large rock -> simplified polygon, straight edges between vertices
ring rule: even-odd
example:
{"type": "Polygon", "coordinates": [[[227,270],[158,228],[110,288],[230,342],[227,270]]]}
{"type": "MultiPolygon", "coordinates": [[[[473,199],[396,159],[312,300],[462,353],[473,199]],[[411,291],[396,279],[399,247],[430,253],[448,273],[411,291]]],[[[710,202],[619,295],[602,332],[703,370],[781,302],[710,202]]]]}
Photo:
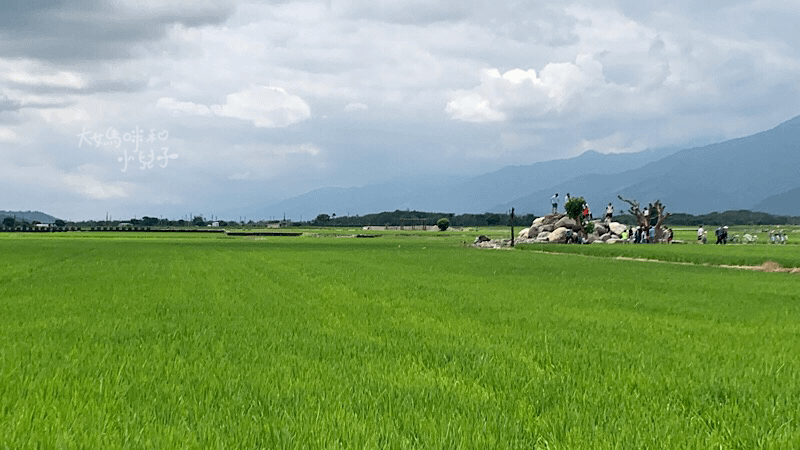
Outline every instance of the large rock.
{"type": "Polygon", "coordinates": [[[529,228],[524,228],[526,229],[522,229],[518,234],[518,238],[523,239],[528,239],[530,230],[529,228]]]}
{"type": "Polygon", "coordinates": [[[570,218],[566,216],[564,216],[554,224],[555,229],[564,227],[573,230],[578,230],[579,228],[577,222],[570,218]]]}
{"type": "Polygon", "coordinates": [[[542,216],[537,218],[533,221],[531,226],[538,226],[536,227],[543,225],[544,219],[545,221],[545,216],[542,216]]]}
{"type": "Polygon", "coordinates": [[[542,225],[550,225],[554,224],[560,220],[565,215],[561,214],[552,214],[545,216],[543,222],[542,220],[542,225]]]}
{"type": "Polygon", "coordinates": [[[560,227],[551,232],[548,236],[548,242],[561,242],[565,241],[565,236],[568,229],[565,227],[560,227]]]}
{"type": "Polygon", "coordinates": [[[621,224],[617,222],[611,222],[608,226],[609,230],[614,234],[620,236],[621,236],[623,232],[627,229],[627,225],[621,224]]]}
{"type": "Polygon", "coordinates": [[[546,224],[548,225],[544,225],[540,228],[541,232],[551,232],[555,230],[555,228],[553,224],[546,224]]]}
{"type": "Polygon", "coordinates": [[[596,224],[595,227],[595,233],[601,236],[609,232],[609,229],[604,225],[600,224],[596,224]]]}

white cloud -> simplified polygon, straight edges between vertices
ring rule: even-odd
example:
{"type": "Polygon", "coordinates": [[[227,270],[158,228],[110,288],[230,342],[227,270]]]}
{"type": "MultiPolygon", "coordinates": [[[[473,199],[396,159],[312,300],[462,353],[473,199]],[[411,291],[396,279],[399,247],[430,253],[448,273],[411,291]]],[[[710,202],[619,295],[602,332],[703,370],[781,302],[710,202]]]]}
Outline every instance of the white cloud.
{"type": "Polygon", "coordinates": [[[163,97],[158,99],[156,104],[156,108],[166,110],[175,113],[180,113],[192,115],[207,116],[212,114],[210,108],[205,105],[192,103],[193,102],[182,102],[173,98],[163,97]]]}
{"type": "Polygon", "coordinates": [[[62,71],[52,74],[33,74],[22,72],[4,74],[6,80],[22,84],[33,85],[40,85],[58,87],[63,87],[79,89],[85,87],[86,83],[78,74],[62,71]]]}
{"type": "Polygon", "coordinates": [[[588,55],[579,55],[573,63],[548,63],[538,75],[534,69],[513,69],[501,74],[498,69],[486,69],[482,72],[480,85],[470,90],[460,90],[453,94],[445,109],[448,114],[455,119],[474,122],[500,121],[513,117],[536,117],[548,115],[560,115],[575,107],[580,96],[585,93],[604,88],[605,82],[601,64],[588,55]]]}
{"type": "Polygon", "coordinates": [[[17,140],[17,135],[15,131],[11,129],[7,128],[0,128],[0,142],[13,142],[17,140]]]}
{"type": "Polygon", "coordinates": [[[102,182],[91,176],[83,174],[68,173],[63,175],[62,179],[65,185],[74,192],[82,196],[99,200],[114,198],[128,198],[130,185],[124,182],[106,183],[102,182]]]}
{"type": "Polygon", "coordinates": [[[251,87],[251,88],[227,95],[225,105],[214,105],[210,108],[216,115],[252,121],[256,127],[275,128],[284,127],[301,122],[309,118],[311,114],[309,105],[300,97],[290,94],[280,87],[269,86],[251,87]]]}
{"type": "Polygon", "coordinates": [[[446,106],[445,111],[456,119],[469,122],[492,122],[505,120],[506,116],[505,114],[493,108],[491,100],[476,92],[462,91],[455,92],[452,99],[446,106]]]}
{"type": "Polygon", "coordinates": [[[163,97],[157,101],[156,107],[175,113],[204,116],[215,115],[219,117],[229,117],[253,122],[256,127],[269,128],[282,128],[301,122],[309,118],[311,114],[309,105],[300,97],[290,94],[285,90],[279,87],[269,86],[260,86],[247,89],[227,95],[225,104],[208,106],[186,101],[180,101],[173,98],[163,97]]]}
{"type": "Polygon", "coordinates": [[[40,109],[39,112],[40,116],[48,123],[59,125],[74,125],[93,120],[92,116],[84,109],[76,106],[77,107],[58,108],[40,109]]]}
{"type": "Polygon", "coordinates": [[[87,85],[86,81],[81,74],[71,71],[53,69],[41,63],[28,60],[21,60],[17,61],[0,58],[0,80],[30,86],[40,86],[60,88],[82,89],[87,85]]]}
{"type": "Polygon", "coordinates": [[[46,107],[51,107],[54,105],[66,104],[66,98],[61,96],[43,95],[29,93],[15,89],[2,89],[0,92],[0,96],[15,104],[20,108],[31,107],[29,108],[46,107]]]}

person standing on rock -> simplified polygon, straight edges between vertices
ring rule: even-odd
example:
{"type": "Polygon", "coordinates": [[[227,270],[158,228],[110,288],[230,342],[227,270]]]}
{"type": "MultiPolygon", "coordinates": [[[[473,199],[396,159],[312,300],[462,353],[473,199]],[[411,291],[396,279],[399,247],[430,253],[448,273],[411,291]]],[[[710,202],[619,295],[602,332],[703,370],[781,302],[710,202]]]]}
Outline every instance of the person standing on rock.
{"type": "Polygon", "coordinates": [[[552,213],[555,214],[558,212],[558,204],[559,202],[558,193],[556,193],[551,197],[552,213]]]}
{"type": "Polygon", "coordinates": [[[612,203],[611,204],[610,202],[606,208],[605,216],[605,220],[608,224],[609,223],[611,222],[614,209],[612,203]]]}

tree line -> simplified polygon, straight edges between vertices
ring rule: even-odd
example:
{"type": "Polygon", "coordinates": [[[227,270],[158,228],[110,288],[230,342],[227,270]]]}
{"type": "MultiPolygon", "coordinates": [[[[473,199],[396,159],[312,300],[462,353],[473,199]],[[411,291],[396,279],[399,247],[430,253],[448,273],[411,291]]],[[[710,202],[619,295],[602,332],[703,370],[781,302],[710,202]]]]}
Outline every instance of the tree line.
{"type": "MultiPolygon", "coordinates": [[[[415,223],[413,219],[422,219],[426,225],[434,226],[440,218],[447,218],[450,222],[450,226],[460,227],[475,226],[505,226],[510,224],[510,215],[502,213],[460,214],[417,211],[406,211],[396,210],[392,212],[384,212],[359,216],[341,216],[321,214],[307,224],[317,226],[410,226],[415,223]]],[[[800,217],[794,216],[784,216],[746,210],[715,212],[699,215],[694,215],[683,213],[671,213],[664,220],[662,225],[677,226],[697,226],[705,224],[744,225],[772,225],[777,224],[800,225],[800,217]]],[[[532,214],[516,215],[514,221],[514,225],[529,226],[536,217],[532,214]]],[[[614,216],[613,220],[627,225],[637,225],[637,218],[630,214],[614,216]]],[[[659,217],[654,213],[653,218],[659,217]]]]}
{"type": "MultiPolygon", "coordinates": [[[[397,210],[394,211],[352,216],[337,216],[333,214],[319,214],[315,219],[307,221],[288,221],[285,226],[320,226],[343,227],[383,226],[435,226],[439,219],[444,218],[449,219],[449,225],[455,227],[508,226],[511,222],[510,214],[504,213],[456,214],[451,213],[397,210]]],[[[800,217],[776,215],[746,210],[737,210],[696,215],[681,213],[673,213],[664,221],[664,225],[673,226],[725,225],[800,225],[800,217]]],[[[174,220],[145,216],[139,219],[118,220],[114,221],[91,220],[68,222],[57,220],[55,224],[58,227],[68,226],[87,227],[117,226],[121,223],[128,223],[134,226],[153,227],[172,227],[207,226],[213,222],[197,216],[190,220],[174,220]]],[[[245,222],[215,220],[222,227],[240,226],[257,227],[264,227],[279,221],[250,220],[245,222]]],[[[514,216],[514,225],[526,227],[530,225],[536,217],[533,213],[514,216]]],[[[1,225],[8,228],[25,225],[33,225],[34,223],[4,216],[1,225]]],[[[614,217],[615,221],[628,225],[637,225],[637,218],[630,214],[623,214],[614,217]]]]}
{"type": "MultiPolygon", "coordinates": [[[[352,227],[375,226],[406,226],[410,227],[422,225],[435,226],[440,218],[448,218],[450,226],[458,227],[479,226],[505,226],[510,224],[510,214],[496,213],[468,214],[457,214],[451,213],[396,210],[392,212],[384,212],[358,216],[340,216],[325,214],[321,214],[308,224],[315,226],[352,227]]],[[[529,225],[536,217],[531,214],[515,216],[514,221],[516,225],[529,225]]]]}

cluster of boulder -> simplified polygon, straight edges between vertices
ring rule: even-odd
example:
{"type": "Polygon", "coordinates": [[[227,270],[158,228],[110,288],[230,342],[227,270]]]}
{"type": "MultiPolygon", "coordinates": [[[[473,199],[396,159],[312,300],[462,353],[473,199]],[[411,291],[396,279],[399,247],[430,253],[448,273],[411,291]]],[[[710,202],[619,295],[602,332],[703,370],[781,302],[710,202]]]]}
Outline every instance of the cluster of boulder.
{"type": "MultiPolygon", "coordinates": [[[[578,223],[564,214],[551,214],[535,219],[530,227],[520,231],[518,235],[519,242],[539,242],[562,243],[567,242],[569,234],[578,239],[577,233],[580,229],[578,223]]],[[[583,238],[585,243],[603,242],[607,243],[622,242],[621,234],[627,230],[627,226],[616,222],[607,223],[599,220],[593,220],[594,231],[583,238]]]]}
{"type": "MultiPolygon", "coordinates": [[[[608,223],[598,220],[592,221],[594,228],[593,232],[585,236],[579,234],[580,227],[576,221],[563,214],[556,213],[536,218],[530,227],[522,229],[518,234],[516,243],[564,243],[568,242],[595,243],[612,243],[623,242],[622,235],[627,229],[626,225],[613,221],[608,223]]],[[[510,239],[492,240],[484,235],[475,239],[474,246],[485,248],[501,248],[510,245],[510,239]]]]}

